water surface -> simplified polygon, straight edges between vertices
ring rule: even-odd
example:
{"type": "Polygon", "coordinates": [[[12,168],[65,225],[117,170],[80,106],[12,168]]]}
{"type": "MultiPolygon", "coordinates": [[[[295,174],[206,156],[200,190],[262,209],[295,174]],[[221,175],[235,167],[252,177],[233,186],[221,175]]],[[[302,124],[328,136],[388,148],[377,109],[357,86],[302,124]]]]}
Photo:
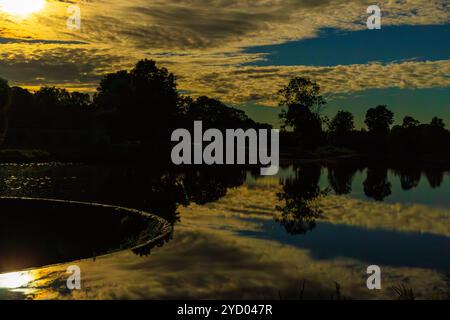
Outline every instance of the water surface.
{"type": "MultiPolygon", "coordinates": [[[[308,292],[314,297],[329,298],[337,281],[349,296],[356,298],[393,297],[389,287],[403,283],[412,286],[422,298],[445,290],[444,275],[450,268],[450,227],[448,221],[450,209],[450,176],[446,170],[416,168],[392,168],[387,166],[330,164],[322,166],[313,164],[284,167],[277,177],[259,177],[257,169],[221,168],[204,168],[185,170],[168,170],[154,167],[104,166],[73,164],[46,164],[0,166],[0,195],[40,197],[104,203],[140,209],[162,217],[174,226],[173,237],[146,255],[136,255],[126,250],[108,257],[87,260],[82,263],[90,279],[87,290],[77,294],[82,298],[186,298],[263,298],[282,291],[287,297],[297,297],[299,282],[304,280],[310,283],[308,292]],[[369,292],[365,286],[366,268],[372,264],[380,265],[385,272],[383,292],[369,292]],[[112,293],[118,285],[124,289],[119,296],[112,293]]],[[[46,287],[39,283],[39,290],[34,289],[33,298],[56,297],[64,293],[53,285],[46,287]]],[[[50,268],[40,269],[48,283],[60,281],[65,275],[50,268]]],[[[114,221],[100,213],[94,218],[106,222],[105,228],[114,221]]],[[[26,286],[38,286],[31,280],[26,286]]],[[[75,219],[83,213],[73,212],[75,219]]],[[[15,246],[10,243],[6,252],[15,246]]]]}

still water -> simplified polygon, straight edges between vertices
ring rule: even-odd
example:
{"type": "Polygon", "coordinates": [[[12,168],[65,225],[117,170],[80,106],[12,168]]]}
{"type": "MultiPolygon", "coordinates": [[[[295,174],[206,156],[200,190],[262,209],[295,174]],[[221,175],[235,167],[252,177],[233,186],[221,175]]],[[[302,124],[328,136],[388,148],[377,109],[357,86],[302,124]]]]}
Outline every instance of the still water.
{"type": "Polygon", "coordinates": [[[27,238],[27,250],[17,250],[19,241],[1,240],[2,252],[16,252],[17,268],[2,278],[13,277],[20,286],[3,286],[0,274],[0,297],[7,298],[221,298],[309,298],[337,298],[335,286],[338,282],[343,295],[353,298],[396,298],[393,287],[404,284],[413,289],[418,298],[442,298],[449,294],[444,277],[450,269],[450,174],[445,170],[410,167],[398,169],[380,165],[304,164],[283,167],[277,177],[259,177],[258,169],[208,168],[175,171],[157,167],[106,166],[49,163],[20,165],[0,165],[0,196],[60,199],[108,204],[143,210],[163,218],[174,227],[171,236],[144,252],[120,251],[124,239],[133,236],[116,230],[114,219],[108,220],[107,214],[81,208],[59,208],[60,219],[55,224],[55,214],[33,205],[20,209],[21,219],[2,203],[0,214],[13,230],[33,230],[19,238],[27,238]],[[60,241],[65,245],[77,248],[72,260],[70,252],[58,257],[49,253],[53,260],[30,259],[29,254],[36,247],[43,252],[56,250],[48,235],[58,236],[68,225],[72,226],[70,234],[60,241]],[[85,290],[70,293],[64,287],[65,267],[80,259],[77,263],[83,269],[85,290]],[[98,238],[105,239],[105,230],[112,229],[111,243],[99,241],[110,255],[102,256],[102,252],[92,255],[91,241],[83,241],[73,228],[83,230],[88,224],[94,240],[98,228],[98,238]],[[374,263],[383,269],[383,290],[375,292],[366,289],[366,268],[374,263]],[[24,284],[16,277],[27,277],[24,284]],[[87,210],[92,218],[85,220],[87,210]],[[40,238],[39,229],[47,235],[40,238]],[[37,239],[30,241],[30,232],[37,239]],[[35,228],[22,229],[29,224],[35,228]]]}

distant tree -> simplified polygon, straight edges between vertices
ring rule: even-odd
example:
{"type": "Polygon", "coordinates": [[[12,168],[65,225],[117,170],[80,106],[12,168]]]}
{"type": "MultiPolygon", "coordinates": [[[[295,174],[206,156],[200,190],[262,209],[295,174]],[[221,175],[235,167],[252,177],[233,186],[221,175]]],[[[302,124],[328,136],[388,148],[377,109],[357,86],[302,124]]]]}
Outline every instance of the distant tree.
{"type": "Polygon", "coordinates": [[[282,111],[280,117],[283,123],[282,127],[285,128],[289,127],[293,129],[295,133],[299,136],[301,143],[304,147],[313,148],[319,144],[323,136],[322,123],[322,119],[319,114],[321,107],[325,105],[325,101],[320,92],[320,88],[317,83],[305,78],[300,77],[292,78],[289,84],[278,92],[280,98],[279,105],[287,107],[287,110],[282,111]]]}
{"type": "Polygon", "coordinates": [[[349,141],[346,141],[350,138],[350,134],[354,131],[354,118],[353,114],[347,111],[340,110],[335,116],[328,124],[330,137],[333,143],[339,145],[343,146],[349,141]]]}
{"type": "Polygon", "coordinates": [[[143,113],[149,116],[156,116],[157,121],[163,121],[164,122],[172,120],[171,118],[178,112],[178,104],[179,96],[177,91],[177,87],[174,74],[170,73],[166,68],[158,68],[155,61],[145,59],[138,62],[135,67],[130,73],[134,89],[137,95],[136,100],[143,113]]]}
{"type": "Polygon", "coordinates": [[[0,111],[5,111],[6,109],[9,105],[11,93],[11,89],[9,86],[7,81],[1,78],[0,79],[0,111]]]}
{"type": "Polygon", "coordinates": [[[74,92],[70,94],[69,106],[72,108],[75,108],[80,110],[89,108],[91,105],[91,100],[89,94],[77,92],[74,92]]]}
{"type": "Polygon", "coordinates": [[[5,138],[8,127],[8,123],[7,110],[9,106],[11,93],[11,89],[9,86],[7,81],[1,78],[0,79],[0,145],[2,144],[5,138]]]}
{"type": "MultiPolygon", "coordinates": [[[[325,105],[325,99],[320,95],[321,90],[319,85],[315,82],[303,77],[296,77],[291,79],[288,85],[284,88],[279,91],[280,101],[280,105],[285,106],[299,106],[307,108],[313,111],[318,111],[319,108],[325,105]]],[[[291,121],[294,126],[295,124],[295,117],[287,117],[286,121],[291,121]]],[[[296,115],[294,113],[292,116],[296,115]]]]}
{"type": "Polygon", "coordinates": [[[43,87],[34,93],[34,97],[35,107],[43,111],[47,111],[50,113],[53,111],[60,109],[64,107],[68,106],[70,99],[70,94],[67,90],[54,87],[43,87]]]}
{"type": "Polygon", "coordinates": [[[13,113],[15,125],[19,125],[23,128],[48,129],[65,130],[87,128],[90,115],[88,106],[91,104],[89,95],[77,92],[72,93],[64,89],[53,87],[42,87],[32,95],[31,105],[26,105],[29,101],[29,96],[27,91],[19,90],[14,90],[13,99],[13,104],[17,111],[13,113]],[[28,116],[24,118],[22,113],[25,112],[28,116]]]}
{"type": "Polygon", "coordinates": [[[130,103],[133,96],[132,80],[130,74],[125,70],[105,75],[101,81],[94,97],[94,106],[104,111],[111,112],[119,112],[126,108],[128,103],[130,103]]]}
{"type": "Polygon", "coordinates": [[[390,131],[390,127],[394,122],[394,113],[386,108],[388,106],[380,105],[375,108],[369,109],[367,113],[365,122],[370,132],[378,134],[386,134],[390,131]]]}
{"type": "Polygon", "coordinates": [[[31,108],[33,104],[33,94],[29,91],[26,89],[19,87],[12,87],[11,90],[11,109],[12,111],[19,110],[23,110],[31,108]]]}
{"type": "Polygon", "coordinates": [[[443,119],[436,117],[434,117],[431,122],[430,124],[431,126],[444,129],[446,126],[443,119]]]}
{"type": "Polygon", "coordinates": [[[407,117],[404,117],[402,126],[405,130],[406,129],[414,128],[420,125],[420,122],[412,117],[410,116],[405,116],[407,117]]]}
{"type": "Polygon", "coordinates": [[[350,132],[354,130],[354,118],[353,114],[347,111],[342,111],[341,109],[331,121],[329,125],[329,130],[338,134],[342,133],[346,133],[350,132]]]}
{"type": "Polygon", "coordinates": [[[256,123],[246,115],[244,111],[233,108],[226,105],[220,101],[215,99],[209,98],[205,96],[201,96],[195,100],[190,99],[186,108],[185,115],[188,127],[192,127],[193,121],[200,120],[202,121],[205,128],[216,128],[220,129],[237,128],[255,128],[259,126],[256,123]]]}
{"type": "Polygon", "coordinates": [[[101,81],[94,99],[94,105],[98,110],[110,114],[109,128],[113,136],[119,139],[130,140],[138,140],[142,142],[157,141],[162,139],[161,135],[167,135],[171,127],[176,126],[177,117],[182,110],[175,80],[175,76],[166,69],[157,67],[155,62],[151,60],[140,60],[131,71],[120,71],[115,73],[107,74],[101,81]]]}
{"type": "MultiPolygon", "coordinates": [[[[390,131],[389,138],[389,142],[390,148],[393,153],[400,153],[413,155],[419,152],[420,148],[419,144],[421,132],[423,128],[419,121],[414,118],[410,116],[405,116],[401,125],[395,125],[390,131]]],[[[408,184],[405,181],[404,185],[408,184]]]]}
{"type": "Polygon", "coordinates": [[[10,110],[8,115],[9,121],[9,126],[12,128],[25,128],[28,126],[26,124],[35,119],[35,110],[33,102],[33,94],[29,91],[20,87],[11,87],[11,97],[10,110]]]}
{"type": "MultiPolygon", "coordinates": [[[[450,133],[445,127],[443,120],[436,117],[432,120],[430,124],[420,124],[418,121],[411,117],[405,117],[402,126],[397,125],[393,127],[389,135],[389,142],[391,151],[395,153],[406,153],[412,155],[438,153],[449,153],[450,149],[450,133]]],[[[406,181],[403,185],[409,185],[406,181]]]]}

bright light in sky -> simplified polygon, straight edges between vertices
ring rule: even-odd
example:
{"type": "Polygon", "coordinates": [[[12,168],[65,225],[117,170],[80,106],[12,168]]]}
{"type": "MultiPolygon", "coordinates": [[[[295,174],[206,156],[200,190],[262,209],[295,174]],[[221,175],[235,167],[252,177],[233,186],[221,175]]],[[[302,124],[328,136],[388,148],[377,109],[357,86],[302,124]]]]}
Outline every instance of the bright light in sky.
{"type": "Polygon", "coordinates": [[[40,11],[44,8],[46,0],[0,0],[0,10],[14,16],[26,16],[40,11]]]}
{"type": "Polygon", "coordinates": [[[0,274],[0,288],[14,289],[23,287],[30,283],[34,278],[30,272],[12,272],[14,273],[0,274]]]}

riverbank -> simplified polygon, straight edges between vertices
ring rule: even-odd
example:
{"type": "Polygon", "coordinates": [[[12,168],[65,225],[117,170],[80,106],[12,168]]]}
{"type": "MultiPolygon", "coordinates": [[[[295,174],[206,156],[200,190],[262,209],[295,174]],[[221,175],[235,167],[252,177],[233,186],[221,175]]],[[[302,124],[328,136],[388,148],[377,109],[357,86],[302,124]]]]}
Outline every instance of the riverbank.
{"type": "MultiPolygon", "coordinates": [[[[146,163],[168,163],[171,159],[165,159],[162,153],[154,152],[155,148],[145,148],[134,146],[109,146],[111,147],[63,148],[50,150],[44,149],[6,149],[0,150],[0,163],[14,163],[18,164],[55,162],[70,163],[103,164],[130,164],[135,163],[139,164],[146,163]]],[[[315,163],[323,165],[334,164],[346,164],[353,165],[358,164],[373,165],[386,165],[392,167],[396,167],[415,166],[425,168],[437,168],[446,170],[450,170],[450,154],[427,154],[421,155],[399,154],[367,154],[359,153],[344,149],[320,149],[315,152],[292,152],[289,150],[281,150],[280,155],[280,165],[284,166],[296,164],[315,163]]]]}

